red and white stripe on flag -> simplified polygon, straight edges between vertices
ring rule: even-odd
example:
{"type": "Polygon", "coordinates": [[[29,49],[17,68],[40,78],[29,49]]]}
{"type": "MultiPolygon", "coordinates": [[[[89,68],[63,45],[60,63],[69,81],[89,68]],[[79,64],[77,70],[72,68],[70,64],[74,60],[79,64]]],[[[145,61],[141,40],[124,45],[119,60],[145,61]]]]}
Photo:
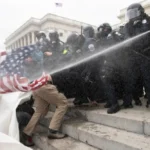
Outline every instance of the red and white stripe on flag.
{"type": "Polygon", "coordinates": [[[6,93],[19,91],[26,92],[35,90],[46,84],[49,79],[49,75],[46,75],[44,72],[41,78],[40,76],[40,78],[35,80],[30,84],[28,83],[28,79],[23,77],[19,77],[18,75],[10,76],[6,76],[2,78],[0,78],[0,94],[2,94],[6,93]]]}
{"type": "MultiPolygon", "coordinates": [[[[25,77],[21,77],[16,74],[17,75],[7,75],[3,77],[0,78],[0,94],[2,94],[6,93],[19,91],[26,92],[35,90],[46,84],[49,79],[49,75],[44,73],[43,73],[42,77],[39,78],[35,80],[31,83],[27,83],[29,82],[27,78],[25,77]]],[[[4,52],[0,52],[0,64],[6,57],[7,54],[6,51],[2,51],[4,52]],[[3,58],[4,56],[4,59],[3,58]]]]}

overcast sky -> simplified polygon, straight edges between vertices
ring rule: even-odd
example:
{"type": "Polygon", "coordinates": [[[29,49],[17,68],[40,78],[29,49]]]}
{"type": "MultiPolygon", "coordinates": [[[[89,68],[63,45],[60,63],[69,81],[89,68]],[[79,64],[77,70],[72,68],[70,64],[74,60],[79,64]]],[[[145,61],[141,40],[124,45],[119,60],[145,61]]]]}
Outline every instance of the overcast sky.
{"type": "Polygon", "coordinates": [[[33,17],[40,18],[44,16],[45,14],[49,13],[53,13],[62,16],[77,20],[88,23],[98,26],[100,24],[104,22],[108,22],[112,25],[120,22],[117,18],[119,14],[120,9],[124,8],[131,4],[132,3],[141,1],[139,0],[0,0],[0,18],[1,22],[0,27],[0,50],[4,49],[4,42],[6,38],[7,37],[30,18],[33,17]],[[58,2],[56,1],[60,1],[63,3],[63,7],[59,8],[55,8],[55,2],[58,2]]]}

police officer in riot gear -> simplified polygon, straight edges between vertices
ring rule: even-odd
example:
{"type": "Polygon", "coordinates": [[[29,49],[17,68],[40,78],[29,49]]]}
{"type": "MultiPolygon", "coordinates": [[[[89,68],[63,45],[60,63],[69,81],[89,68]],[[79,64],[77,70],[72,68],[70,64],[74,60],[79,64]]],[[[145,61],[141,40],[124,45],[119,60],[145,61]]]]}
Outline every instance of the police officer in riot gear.
{"type": "Polygon", "coordinates": [[[43,69],[47,72],[49,72],[49,69],[47,69],[47,66],[49,66],[49,61],[48,60],[52,58],[50,57],[52,54],[50,46],[50,41],[47,39],[46,34],[44,31],[40,31],[36,33],[36,36],[37,40],[36,44],[40,51],[43,52],[43,69]]]}
{"type": "MultiPolygon", "coordinates": [[[[89,61],[84,63],[84,65],[83,70],[81,75],[83,79],[84,83],[84,85],[87,97],[89,98],[91,102],[98,101],[101,99],[105,98],[104,97],[103,95],[104,91],[100,77],[98,72],[101,67],[101,61],[98,57],[97,59],[93,59],[89,61]]],[[[95,32],[93,27],[92,26],[88,26],[84,28],[83,29],[83,36],[85,37],[85,41],[83,46],[82,48],[84,57],[90,56],[96,52],[96,45],[95,32]]]]}
{"type": "Polygon", "coordinates": [[[110,46],[111,44],[115,44],[112,42],[116,41],[119,42],[123,40],[123,35],[116,31],[113,31],[112,28],[109,23],[104,23],[98,27],[97,30],[96,39],[97,37],[97,47],[101,48],[105,48],[110,46]],[[108,39],[112,39],[108,41],[112,43],[109,43],[105,44],[108,39]]]}
{"type": "Polygon", "coordinates": [[[36,43],[42,52],[46,54],[45,55],[49,54],[44,52],[48,52],[50,49],[50,45],[49,40],[48,40],[44,31],[40,31],[36,33],[37,42],[36,43]]]}
{"type": "Polygon", "coordinates": [[[87,38],[94,38],[95,34],[94,28],[91,26],[86,26],[83,30],[83,35],[87,38]]]}
{"type": "Polygon", "coordinates": [[[63,54],[64,44],[61,40],[60,41],[59,34],[57,31],[53,30],[50,31],[49,31],[50,47],[51,53],[52,51],[52,57],[48,60],[47,61],[49,65],[49,66],[49,70],[50,68],[51,70],[56,68],[61,64],[60,62],[63,56],[62,52],[63,54]],[[50,64],[54,64],[52,65],[50,65],[50,64]]]}
{"type": "MultiPolygon", "coordinates": [[[[131,65],[132,72],[130,76],[131,78],[132,76],[132,86],[136,85],[138,80],[141,79],[139,80],[143,79],[143,82],[147,93],[148,99],[148,103],[147,107],[150,103],[150,59],[149,61],[147,57],[149,57],[150,55],[149,49],[148,47],[150,46],[149,41],[150,39],[148,38],[143,38],[142,40],[141,38],[141,43],[135,43],[134,47],[131,49],[129,50],[133,52],[131,53],[130,51],[130,57],[132,61],[132,67],[131,65]],[[143,50],[146,49],[148,50],[143,50]]],[[[129,38],[133,37],[137,35],[145,32],[150,30],[150,18],[145,12],[143,7],[138,3],[137,3],[130,5],[127,9],[126,15],[128,20],[128,21],[125,26],[124,31],[126,40],[128,38],[129,38]]]]}
{"type": "Polygon", "coordinates": [[[36,37],[39,42],[42,38],[46,38],[46,35],[44,31],[40,31],[36,33],[36,37]]]}
{"type": "Polygon", "coordinates": [[[112,29],[112,28],[109,23],[104,23],[100,25],[97,29],[98,33],[97,31],[97,38],[100,38],[98,39],[103,38],[109,36],[107,35],[111,33],[112,29]]]}
{"type": "Polygon", "coordinates": [[[69,60],[73,60],[76,61],[76,60],[81,58],[83,53],[82,51],[82,47],[85,41],[85,37],[82,35],[76,33],[72,33],[74,34],[69,35],[65,44],[65,48],[63,52],[64,56],[65,54],[66,56],[69,60]]]}
{"type": "Polygon", "coordinates": [[[95,37],[94,39],[95,33],[94,28],[92,26],[88,26],[84,28],[83,31],[83,36],[85,37],[85,41],[83,46],[82,49],[84,54],[89,54],[95,52],[96,48],[95,49],[96,42],[95,37]]]}
{"type": "MultiPolygon", "coordinates": [[[[100,25],[97,29],[96,37],[98,42],[99,42],[100,42],[100,39],[101,41],[102,42],[103,42],[103,40],[107,39],[108,35],[111,33],[112,29],[109,23],[104,23],[100,25]]],[[[101,44],[99,43],[101,45],[102,44],[104,44],[102,43],[101,44]]]]}
{"type": "Polygon", "coordinates": [[[55,53],[61,54],[64,48],[64,43],[59,39],[59,35],[57,31],[53,30],[49,32],[50,44],[52,52],[55,53]]]}
{"type": "MultiPolygon", "coordinates": [[[[86,102],[88,101],[84,90],[84,85],[81,76],[82,69],[82,65],[78,65],[78,66],[73,67],[65,70],[59,73],[53,75],[53,83],[58,86],[59,91],[63,92],[67,98],[71,98],[75,97],[74,103],[75,105],[79,105],[86,101],[86,102]]],[[[63,52],[62,51],[63,57],[62,55],[61,66],[62,64],[65,66],[69,64],[74,63],[78,59],[82,58],[82,47],[84,43],[85,39],[84,36],[79,34],[74,33],[70,35],[69,35],[65,44],[63,52]]]]}
{"type": "MultiPolygon", "coordinates": [[[[108,108],[107,112],[111,114],[111,113],[115,113],[120,110],[120,107],[118,103],[118,97],[121,97],[120,93],[122,93],[122,91],[119,91],[121,85],[120,70],[118,66],[118,62],[116,61],[120,58],[117,58],[116,52],[110,52],[110,53],[103,55],[103,63],[102,67],[100,71],[100,75],[104,84],[107,98],[108,99],[106,104],[105,107],[108,108]]],[[[104,23],[98,27],[97,38],[97,47],[99,51],[109,47],[123,40],[123,38],[121,34],[117,32],[112,30],[111,26],[107,23],[104,23]]]]}
{"type": "Polygon", "coordinates": [[[34,52],[32,52],[30,57],[24,61],[24,65],[25,73],[27,77],[33,77],[35,74],[38,75],[39,72],[39,75],[42,70],[43,72],[44,67],[43,65],[44,57],[49,56],[52,54],[49,51],[49,42],[44,31],[37,31],[35,35],[37,39],[37,42],[33,45],[28,46],[31,48],[33,47],[35,49],[34,52]],[[38,73],[37,72],[38,69],[38,73]]]}

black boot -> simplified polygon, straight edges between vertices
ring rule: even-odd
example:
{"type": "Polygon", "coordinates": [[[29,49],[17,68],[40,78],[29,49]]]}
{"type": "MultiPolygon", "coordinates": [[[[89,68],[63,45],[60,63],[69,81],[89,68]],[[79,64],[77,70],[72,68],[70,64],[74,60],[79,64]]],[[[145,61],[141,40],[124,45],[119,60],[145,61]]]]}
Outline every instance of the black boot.
{"type": "Polygon", "coordinates": [[[75,106],[82,105],[83,104],[82,100],[78,99],[75,99],[73,102],[75,106]]]}
{"type": "Polygon", "coordinates": [[[147,100],[146,107],[149,108],[150,102],[149,104],[149,100],[148,102],[147,100]]]}
{"type": "Polygon", "coordinates": [[[107,110],[108,115],[109,114],[112,114],[118,112],[120,110],[120,106],[117,104],[112,106],[107,110]]]}
{"type": "Polygon", "coordinates": [[[123,103],[121,106],[122,109],[133,108],[133,107],[132,103],[129,104],[123,103]]]}
{"type": "Polygon", "coordinates": [[[59,131],[54,130],[50,129],[48,131],[48,138],[51,139],[61,139],[67,136],[67,135],[64,134],[59,132],[59,131]]]}
{"type": "Polygon", "coordinates": [[[142,106],[142,103],[140,99],[136,99],[138,100],[135,100],[135,105],[140,106],[142,106]]]}
{"type": "Polygon", "coordinates": [[[28,135],[23,132],[21,132],[20,135],[20,142],[26,146],[30,147],[33,146],[34,146],[34,144],[32,140],[32,137],[28,135]]]}
{"type": "Polygon", "coordinates": [[[148,99],[148,97],[146,93],[144,96],[145,99],[148,99]]]}
{"type": "Polygon", "coordinates": [[[110,108],[112,105],[111,104],[107,102],[104,106],[104,108],[110,108]]]}
{"type": "Polygon", "coordinates": [[[75,100],[73,102],[75,106],[77,106],[81,105],[85,103],[89,103],[88,99],[86,98],[75,98],[75,100]]]}

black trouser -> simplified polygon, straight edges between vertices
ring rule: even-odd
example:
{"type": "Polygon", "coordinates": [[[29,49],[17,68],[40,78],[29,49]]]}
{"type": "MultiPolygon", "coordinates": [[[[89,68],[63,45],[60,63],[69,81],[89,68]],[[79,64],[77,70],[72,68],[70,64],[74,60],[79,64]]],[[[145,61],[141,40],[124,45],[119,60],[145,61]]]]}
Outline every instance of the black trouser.
{"type": "Polygon", "coordinates": [[[106,94],[107,92],[108,101],[111,105],[115,105],[118,104],[118,92],[122,92],[121,93],[119,97],[120,99],[123,92],[123,100],[125,105],[130,105],[132,102],[132,86],[133,80],[130,70],[125,70],[127,71],[123,71],[118,74],[112,74],[114,75],[108,78],[107,76],[103,79],[105,86],[106,94]],[[124,90],[122,91],[123,90],[118,90],[118,88],[122,88],[124,90]]]}
{"type": "Polygon", "coordinates": [[[134,87],[133,94],[133,98],[136,103],[137,100],[137,103],[140,99],[139,98],[143,96],[143,81],[141,75],[136,79],[135,80],[135,81],[133,85],[134,87]]]}
{"type": "Polygon", "coordinates": [[[140,65],[142,76],[144,83],[145,88],[147,93],[149,104],[150,102],[150,61],[146,60],[145,60],[143,64],[140,65]]]}
{"type": "Polygon", "coordinates": [[[105,94],[104,86],[102,81],[101,80],[101,79],[97,80],[89,80],[84,83],[84,89],[87,97],[92,101],[99,101],[97,102],[104,101],[106,99],[105,94]]]}
{"type": "Polygon", "coordinates": [[[16,113],[19,126],[19,130],[22,131],[26,125],[27,125],[31,118],[32,117],[29,113],[25,112],[18,112],[16,113]]]}
{"type": "Polygon", "coordinates": [[[114,83],[111,81],[107,79],[106,80],[108,81],[105,81],[105,85],[106,89],[105,87],[107,93],[108,101],[108,103],[112,104],[110,105],[114,105],[118,104],[117,95],[116,97],[115,83],[114,83]]]}
{"type": "Polygon", "coordinates": [[[136,69],[134,73],[136,75],[134,79],[133,84],[134,86],[134,84],[137,80],[140,76],[141,77],[143,81],[143,84],[146,90],[147,95],[149,103],[150,103],[150,60],[148,60],[145,58],[139,58],[136,63],[138,66],[138,70],[136,69]]]}
{"type": "Polygon", "coordinates": [[[132,99],[133,95],[132,97],[133,91],[133,76],[134,74],[132,72],[132,68],[129,68],[121,72],[121,76],[123,84],[123,100],[125,105],[129,105],[132,104],[132,99]]]}
{"type": "Polygon", "coordinates": [[[118,100],[116,90],[116,80],[115,82],[114,78],[110,78],[104,77],[103,80],[105,88],[106,93],[108,100],[107,104],[108,103],[112,105],[117,105],[118,104],[118,100]]]}
{"type": "Polygon", "coordinates": [[[86,95],[86,93],[84,87],[84,82],[80,76],[79,74],[72,72],[68,75],[65,85],[67,86],[66,91],[68,94],[72,92],[73,93],[75,94],[73,95],[71,95],[79,99],[85,99],[86,95]]]}
{"type": "Polygon", "coordinates": [[[64,72],[60,74],[52,76],[54,84],[56,85],[59,91],[64,93],[67,98],[71,98],[76,97],[78,99],[84,100],[86,98],[86,94],[84,88],[84,83],[82,79],[78,73],[73,71],[69,72],[71,71],[68,71],[64,72]]]}

